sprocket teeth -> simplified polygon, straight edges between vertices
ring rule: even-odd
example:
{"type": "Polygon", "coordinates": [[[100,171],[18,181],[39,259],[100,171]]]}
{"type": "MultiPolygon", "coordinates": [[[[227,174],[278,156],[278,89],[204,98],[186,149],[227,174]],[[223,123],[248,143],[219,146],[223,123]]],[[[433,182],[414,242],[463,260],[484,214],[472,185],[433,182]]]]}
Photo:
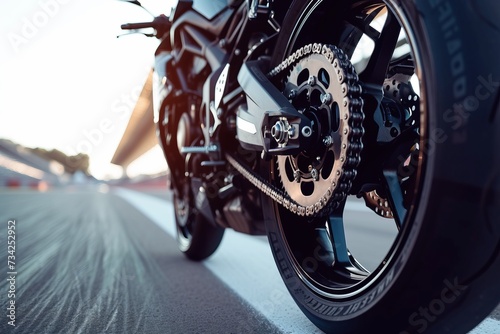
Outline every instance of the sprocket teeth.
{"type": "MultiPolygon", "coordinates": [[[[276,159],[279,183],[287,194],[298,194],[296,198],[290,198],[299,204],[298,213],[308,216],[314,216],[333,208],[346,197],[356,173],[362,146],[361,140],[364,133],[362,122],[364,118],[362,111],[363,102],[361,98],[361,90],[355,70],[343,51],[334,46],[316,43],[307,45],[299,49],[282,63],[276,67],[277,71],[270,72],[270,76],[284,75],[283,85],[287,87],[294,86],[299,90],[297,96],[301,96],[306,88],[308,92],[312,89],[319,89],[324,94],[329,93],[341,98],[339,104],[343,105],[345,117],[341,116],[341,135],[346,138],[341,141],[343,154],[341,154],[342,160],[335,158],[341,165],[333,168],[329,176],[321,180],[326,181],[330,184],[328,190],[323,191],[324,187],[314,188],[313,192],[319,190],[317,202],[313,200],[301,201],[306,197],[302,192],[301,186],[287,174],[286,169],[286,159],[280,158],[276,159]],[[331,84],[327,86],[319,86],[315,81],[306,83],[298,81],[299,71],[295,70],[303,61],[316,54],[316,56],[302,65],[301,69],[311,65],[311,61],[316,61],[316,67],[326,71],[331,79],[331,84]],[[338,91],[332,91],[334,84],[338,81],[339,87],[338,91]],[[324,60],[319,59],[317,55],[322,55],[324,60]]],[[[298,162],[292,163],[298,166],[298,162]]],[[[309,179],[304,182],[311,182],[309,179]]],[[[315,73],[316,68],[311,73],[315,73]]],[[[334,166],[338,164],[334,161],[334,166]]],[[[310,99],[309,103],[313,103],[310,99]]]]}

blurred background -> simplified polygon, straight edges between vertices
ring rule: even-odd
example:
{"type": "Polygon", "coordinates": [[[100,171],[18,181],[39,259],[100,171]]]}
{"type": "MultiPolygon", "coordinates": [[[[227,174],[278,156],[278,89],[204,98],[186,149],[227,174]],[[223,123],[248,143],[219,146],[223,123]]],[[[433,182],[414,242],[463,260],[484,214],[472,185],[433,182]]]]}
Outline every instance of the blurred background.
{"type": "MultiPolygon", "coordinates": [[[[153,64],[153,54],[159,40],[138,34],[116,37],[125,33],[120,28],[121,23],[150,21],[153,17],[142,8],[119,0],[29,0],[25,1],[3,0],[0,7],[0,186],[44,188],[56,184],[108,181],[140,177],[144,175],[165,175],[167,168],[164,158],[158,146],[151,142],[127,160],[123,156],[126,147],[118,148],[121,142],[123,146],[137,134],[124,136],[129,123],[153,64]]],[[[141,3],[155,15],[163,13],[168,15],[176,0],[146,1],[141,3]]]]}

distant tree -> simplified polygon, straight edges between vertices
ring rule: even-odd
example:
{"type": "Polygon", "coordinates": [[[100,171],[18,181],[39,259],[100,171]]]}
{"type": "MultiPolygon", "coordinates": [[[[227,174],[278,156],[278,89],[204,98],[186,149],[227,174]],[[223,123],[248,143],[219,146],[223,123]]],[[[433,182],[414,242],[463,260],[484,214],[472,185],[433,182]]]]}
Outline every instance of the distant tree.
{"type": "Polygon", "coordinates": [[[64,166],[66,172],[72,174],[79,170],[83,172],[87,175],[91,175],[88,170],[89,169],[90,159],[88,155],[81,153],[73,156],[69,156],[58,150],[54,149],[49,151],[45,149],[41,148],[30,149],[30,151],[44,159],[49,160],[53,160],[58,162],[64,166]]]}

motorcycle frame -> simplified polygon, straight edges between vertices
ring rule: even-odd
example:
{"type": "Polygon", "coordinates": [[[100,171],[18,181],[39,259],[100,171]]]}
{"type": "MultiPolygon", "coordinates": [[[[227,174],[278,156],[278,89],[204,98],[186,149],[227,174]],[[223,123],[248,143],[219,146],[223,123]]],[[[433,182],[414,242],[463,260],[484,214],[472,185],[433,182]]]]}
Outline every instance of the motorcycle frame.
{"type": "MultiPolygon", "coordinates": [[[[272,105],[267,110],[283,110],[277,100],[284,104],[289,104],[279,91],[271,85],[275,89],[274,96],[269,96],[266,91],[256,89],[255,78],[259,78],[258,71],[269,66],[270,55],[273,51],[273,42],[277,36],[288,5],[282,1],[270,1],[265,5],[259,5],[257,1],[234,1],[213,17],[209,17],[193,8],[193,1],[180,0],[171,16],[172,26],[169,32],[162,37],[161,42],[155,53],[153,92],[154,118],[157,128],[158,140],[169,164],[168,147],[162,127],[166,126],[166,107],[183,99],[194,100],[201,105],[201,115],[205,115],[206,119],[196,119],[205,124],[204,131],[205,147],[196,149],[217,156],[217,152],[210,152],[213,133],[210,133],[210,114],[217,121],[217,109],[223,108],[226,112],[230,110],[235,113],[239,106],[247,104],[244,91],[254,91],[254,94],[266,96],[267,105],[272,105]],[[222,96],[216,97],[216,84],[225,70],[227,75],[222,96]],[[239,85],[237,80],[250,84],[246,89],[239,85]],[[204,79],[204,83],[189,77],[194,75],[204,79]],[[280,17],[274,13],[283,13],[280,17]],[[218,99],[216,108],[212,108],[218,99]],[[244,78],[252,76],[249,81],[244,78]]],[[[206,198],[198,209],[212,224],[232,228],[240,232],[256,235],[265,235],[264,221],[245,218],[243,216],[219,219],[214,215],[213,209],[214,203],[206,198]]],[[[264,144],[260,135],[240,142],[243,148],[255,151],[261,151],[264,144]],[[243,144],[253,141],[257,144],[243,144]]],[[[264,115],[254,106],[259,119],[246,112],[250,122],[263,123],[264,115]]],[[[192,186],[196,196],[200,196],[198,186],[192,186]]],[[[174,180],[171,184],[175,191],[174,180]]],[[[170,128],[173,134],[176,129],[170,128]]],[[[197,115],[192,115],[195,120],[197,115]]]]}

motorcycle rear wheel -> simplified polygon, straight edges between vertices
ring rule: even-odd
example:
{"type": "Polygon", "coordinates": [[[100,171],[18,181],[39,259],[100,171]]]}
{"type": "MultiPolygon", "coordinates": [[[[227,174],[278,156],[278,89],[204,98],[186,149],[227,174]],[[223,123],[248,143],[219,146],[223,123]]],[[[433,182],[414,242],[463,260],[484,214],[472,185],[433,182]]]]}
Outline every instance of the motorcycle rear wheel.
{"type": "MultiPolygon", "coordinates": [[[[393,22],[385,27],[394,28],[394,23],[403,30],[415,64],[420,93],[420,120],[418,158],[405,163],[404,167],[411,167],[412,189],[406,191],[404,206],[394,207],[399,193],[404,192],[400,180],[395,182],[381,170],[379,175],[395,214],[399,219],[397,236],[379,265],[370,272],[363,267],[345,245],[343,210],[338,210],[330,217],[307,219],[292,213],[263,195],[263,206],[269,241],[279,271],[290,293],[304,314],[323,331],[335,333],[369,333],[375,330],[387,333],[466,333],[484,319],[500,301],[500,290],[496,287],[500,278],[500,227],[497,220],[500,215],[500,121],[498,99],[500,68],[493,56],[486,56],[488,49],[497,48],[498,28],[488,20],[489,10],[499,7],[492,1],[485,1],[472,10],[461,2],[443,1],[347,1],[295,0],[290,7],[278,38],[272,63],[277,65],[300,47],[310,43],[334,44],[351,57],[360,40],[359,30],[376,42],[371,52],[388,52],[384,41],[390,40],[390,30],[375,32],[373,20],[385,11],[393,22]],[[497,36],[490,39],[488,33],[497,36]]],[[[273,161],[267,168],[269,181],[278,186],[282,184],[278,175],[286,172],[277,170],[277,162],[273,161]]],[[[377,67],[355,65],[362,80],[371,76],[365,69],[378,71],[377,67]]],[[[374,138],[364,136],[365,152],[375,146],[366,141],[374,138]]],[[[365,114],[365,125],[373,119],[373,115],[365,114]]],[[[356,177],[362,177],[363,168],[356,177]]]]}

